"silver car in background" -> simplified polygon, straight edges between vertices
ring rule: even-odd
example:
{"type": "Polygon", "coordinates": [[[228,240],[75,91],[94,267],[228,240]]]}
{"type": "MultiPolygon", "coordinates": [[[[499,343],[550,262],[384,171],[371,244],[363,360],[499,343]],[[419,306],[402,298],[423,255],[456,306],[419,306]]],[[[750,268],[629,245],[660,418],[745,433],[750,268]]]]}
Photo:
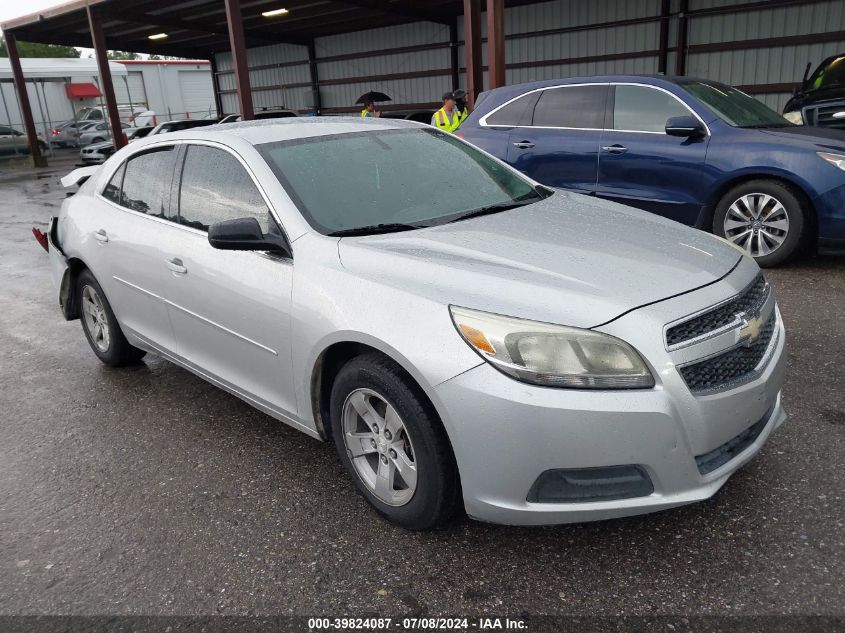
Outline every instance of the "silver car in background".
{"type": "Polygon", "coordinates": [[[329,118],[237,123],[144,138],[118,151],[100,168],[76,170],[64,182],[83,183],[51,222],[49,251],[64,317],[80,319],[93,352],[108,366],[135,364],[147,353],[159,354],[314,438],[334,440],[341,461],[364,498],[391,521],[414,530],[440,525],[461,509],[480,520],[510,524],[546,524],[603,519],[660,510],[711,497],[786,418],[780,396],[785,373],[784,328],[771,288],[752,259],[726,241],[679,224],[613,203],[544,187],[456,137],[417,123],[397,120],[329,118]]]}

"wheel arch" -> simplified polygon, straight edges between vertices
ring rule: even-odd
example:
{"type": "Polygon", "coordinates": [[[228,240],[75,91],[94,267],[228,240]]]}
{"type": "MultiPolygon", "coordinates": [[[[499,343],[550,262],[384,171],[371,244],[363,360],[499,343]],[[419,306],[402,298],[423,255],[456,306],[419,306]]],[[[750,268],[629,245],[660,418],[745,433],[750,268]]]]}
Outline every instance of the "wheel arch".
{"type": "Polygon", "coordinates": [[[63,314],[66,320],[77,320],[80,316],[80,312],[78,302],[78,296],[76,291],[77,281],[80,273],[88,268],[86,264],[80,259],[75,257],[70,257],[67,261],[67,267],[61,281],[59,293],[59,299],[63,314]]]}
{"type": "Polygon", "coordinates": [[[414,366],[395,349],[381,341],[367,337],[357,337],[347,336],[324,344],[321,351],[310,365],[311,372],[308,384],[309,403],[315,426],[317,431],[323,439],[329,439],[331,435],[331,426],[329,418],[329,403],[332,384],[340,369],[353,358],[368,353],[377,353],[394,363],[400,368],[412,387],[416,389],[426,405],[443,425],[442,418],[434,401],[432,387],[414,366]]]}
{"type": "Polygon", "coordinates": [[[817,239],[817,211],[809,192],[810,188],[808,184],[803,182],[792,173],[783,171],[747,170],[719,183],[710,196],[704,206],[696,224],[697,228],[712,232],[712,225],[716,207],[725,194],[735,187],[754,180],[771,180],[786,186],[799,196],[802,201],[809,225],[809,229],[805,236],[812,240],[817,239]]]}

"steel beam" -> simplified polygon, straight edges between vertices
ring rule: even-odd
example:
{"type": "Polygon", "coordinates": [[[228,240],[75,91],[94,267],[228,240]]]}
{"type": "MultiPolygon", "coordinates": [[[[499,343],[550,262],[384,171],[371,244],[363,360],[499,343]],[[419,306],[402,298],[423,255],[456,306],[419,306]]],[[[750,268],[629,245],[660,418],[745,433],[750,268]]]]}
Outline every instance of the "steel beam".
{"type": "Polygon", "coordinates": [[[47,167],[47,160],[41,153],[29,98],[17,48],[16,34],[12,31],[6,31],[4,34],[9,58],[13,73],[14,81],[18,95],[25,131],[34,167],[47,167]]]}
{"type": "Polygon", "coordinates": [[[254,109],[250,81],[240,0],[225,0],[225,4],[233,66],[235,70],[236,81],[241,120],[254,120],[254,109]]]}
{"type": "Polygon", "coordinates": [[[312,94],[313,107],[315,115],[319,115],[322,108],[321,98],[319,86],[318,61],[317,60],[314,40],[311,40],[307,47],[310,83],[312,94]]]}
{"type": "Polygon", "coordinates": [[[686,74],[687,43],[688,41],[688,0],[680,0],[680,5],[678,21],[676,54],[675,75],[682,76],[686,74]]]}
{"type": "Polygon", "coordinates": [[[126,145],[126,140],[123,132],[112,80],[109,63],[107,55],[108,51],[103,30],[99,8],[88,5],[87,12],[92,42],[99,71],[100,86],[105,97],[107,110],[112,136],[112,143],[116,151],[126,145]]]}
{"type": "Polygon", "coordinates": [[[488,71],[489,87],[493,89],[505,85],[505,60],[504,11],[504,0],[487,0],[487,37],[488,59],[488,71]]]}
{"type": "Polygon", "coordinates": [[[483,73],[481,26],[481,15],[480,0],[463,0],[464,12],[464,30],[467,102],[470,109],[474,108],[475,100],[483,90],[483,73]]]}

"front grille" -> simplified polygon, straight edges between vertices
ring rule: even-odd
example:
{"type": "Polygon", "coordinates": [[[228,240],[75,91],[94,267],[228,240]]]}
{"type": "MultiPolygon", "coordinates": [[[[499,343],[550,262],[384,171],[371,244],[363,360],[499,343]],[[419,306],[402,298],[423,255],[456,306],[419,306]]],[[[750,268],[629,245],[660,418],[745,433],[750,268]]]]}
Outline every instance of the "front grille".
{"type": "Polygon", "coordinates": [[[769,287],[761,273],[752,283],[733,299],[718,307],[668,329],[666,333],[666,341],[670,347],[698,337],[730,324],[735,320],[738,313],[745,312],[749,314],[757,314],[764,304],[769,295],[769,287]]]}
{"type": "Polygon", "coordinates": [[[845,112],[845,101],[832,104],[826,104],[807,108],[805,111],[805,119],[808,124],[823,127],[845,129],[845,118],[834,118],[834,115],[840,112],[845,112]]]}
{"type": "Polygon", "coordinates": [[[771,316],[761,329],[759,338],[749,346],[742,346],[734,348],[724,353],[678,369],[692,393],[724,388],[740,381],[751,374],[764,357],[774,332],[776,323],[776,311],[772,311],[771,316]]]}
{"type": "Polygon", "coordinates": [[[706,475],[732,460],[749,447],[761,434],[773,412],[769,411],[763,418],[724,444],[705,454],[697,456],[695,460],[699,471],[702,475],[706,475]]]}

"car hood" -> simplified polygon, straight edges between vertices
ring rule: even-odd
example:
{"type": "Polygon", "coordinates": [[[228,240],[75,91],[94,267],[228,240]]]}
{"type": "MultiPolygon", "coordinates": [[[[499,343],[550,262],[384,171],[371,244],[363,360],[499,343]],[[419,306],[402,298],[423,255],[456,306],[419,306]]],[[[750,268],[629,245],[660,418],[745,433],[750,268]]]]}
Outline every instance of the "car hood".
{"type": "Polygon", "coordinates": [[[101,142],[86,145],[84,149],[98,151],[107,148],[112,147],[112,141],[103,141],[101,142]]]}
{"type": "Polygon", "coordinates": [[[839,151],[845,150],[845,130],[807,126],[791,126],[793,127],[773,128],[759,130],[761,133],[794,143],[805,143],[819,149],[831,149],[839,151]]]}
{"type": "Polygon", "coordinates": [[[743,256],[735,247],[710,235],[669,220],[611,202],[560,191],[547,199],[521,208],[430,228],[390,234],[340,239],[339,248],[340,261],[349,271],[397,289],[396,302],[406,292],[425,295],[436,301],[532,319],[581,327],[595,327],[633,309],[713,283],[729,273],[743,256]]]}

